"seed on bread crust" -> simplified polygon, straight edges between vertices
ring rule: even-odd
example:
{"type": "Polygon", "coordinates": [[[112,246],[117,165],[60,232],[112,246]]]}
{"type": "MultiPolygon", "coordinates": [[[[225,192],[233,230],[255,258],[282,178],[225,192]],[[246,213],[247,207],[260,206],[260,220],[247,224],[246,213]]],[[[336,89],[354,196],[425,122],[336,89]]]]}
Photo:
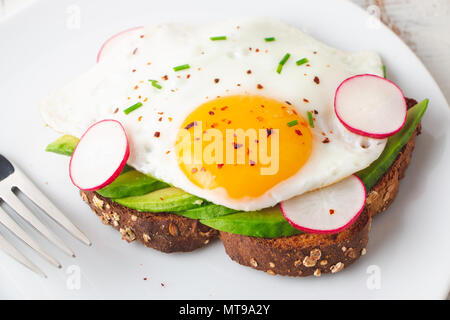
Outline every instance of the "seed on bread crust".
{"type": "Polygon", "coordinates": [[[336,273],[342,271],[344,268],[344,263],[340,262],[338,262],[338,263],[330,267],[331,274],[332,273],[336,273]]]}
{"type": "Polygon", "coordinates": [[[253,258],[250,259],[250,264],[254,267],[256,268],[258,265],[257,261],[253,258]]]}
{"type": "Polygon", "coordinates": [[[92,200],[94,204],[98,209],[102,210],[103,208],[104,201],[100,200],[97,196],[94,196],[92,200]]]}

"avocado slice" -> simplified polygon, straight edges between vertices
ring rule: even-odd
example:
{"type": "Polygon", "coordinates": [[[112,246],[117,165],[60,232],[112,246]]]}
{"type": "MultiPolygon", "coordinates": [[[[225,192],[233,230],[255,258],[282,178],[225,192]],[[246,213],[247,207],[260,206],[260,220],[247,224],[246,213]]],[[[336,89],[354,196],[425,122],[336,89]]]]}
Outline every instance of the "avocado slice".
{"type": "Polygon", "coordinates": [[[209,219],[218,217],[238,212],[238,210],[231,209],[223,206],[210,203],[206,204],[206,205],[196,208],[181,212],[177,212],[177,214],[193,219],[209,219]]]}
{"type": "Polygon", "coordinates": [[[114,199],[114,201],[126,207],[146,212],[176,212],[183,211],[199,207],[205,202],[203,199],[185,192],[183,190],[173,187],[161,189],[144,195],[128,197],[118,199],[114,199]]]}
{"type": "Polygon", "coordinates": [[[427,108],[429,100],[425,99],[408,110],[406,122],[402,129],[394,135],[388,138],[385,148],[379,158],[373,162],[370,166],[356,173],[357,176],[360,177],[366,188],[368,193],[371,189],[384,174],[393,163],[402,149],[407,143],[413,134],[427,108]]]}
{"type": "Polygon", "coordinates": [[[302,231],[298,230],[291,226],[283,216],[279,206],[275,206],[275,207],[263,209],[264,210],[245,212],[240,212],[210,219],[206,219],[200,220],[200,222],[212,228],[230,233],[256,237],[268,238],[272,238],[284,236],[290,236],[302,233],[302,231]]]}
{"type": "Polygon", "coordinates": [[[154,178],[150,177],[135,170],[132,170],[127,172],[123,173],[110,184],[102,189],[97,191],[101,195],[108,198],[112,198],[112,199],[143,195],[156,190],[169,187],[169,185],[165,183],[154,178]]]}
{"type": "Polygon", "coordinates": [[[64,135],[48,145],[45,150],[46,151],[68,156],[71,156],[75,148],[78,143],[79,139],[73,136],[69,135],[64,135]]]}

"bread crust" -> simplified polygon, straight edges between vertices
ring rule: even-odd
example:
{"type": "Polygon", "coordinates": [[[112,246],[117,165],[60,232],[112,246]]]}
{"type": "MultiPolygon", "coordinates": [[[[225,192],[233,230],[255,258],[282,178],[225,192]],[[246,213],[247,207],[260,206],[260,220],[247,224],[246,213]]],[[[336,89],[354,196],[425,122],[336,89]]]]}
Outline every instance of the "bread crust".
{"type": "Polygon", "coordinates": [[[275,275],[275,274],[291,276],[308,276],[312,275],[319,276],[324,273],[334,273],[339,272],[365,254],[372,217],[384,211],[394,200],[399,190],[399,181],[404,175],[410,161],[415,142],[415,138],[420,132],[420,124],[413,135],[397,157],[393,164],[385,174],[369,192],[365,208],[354,224],[350,228],[335,234],[302,234],[293,236],[268,239],[238,235],[220,231],[220,237],[227,253],[231,259],[243,265],[275,275]]]}
{"type": "Polygon", "coordinates": [[[125,207],[102,196],[95,192],[89,191],[81,191],[80,193],[82,198],[99,217],[102,222],[106,225],[110,225],[120,232],[124,240],[131,242],[136,240],[146,246],[166,253],[177,252],[188,252],[202,247],[218,237],[218,231],[200,223],[198,220],[191,219],[171,213],[158,213],[142,212],[125,207]]]}

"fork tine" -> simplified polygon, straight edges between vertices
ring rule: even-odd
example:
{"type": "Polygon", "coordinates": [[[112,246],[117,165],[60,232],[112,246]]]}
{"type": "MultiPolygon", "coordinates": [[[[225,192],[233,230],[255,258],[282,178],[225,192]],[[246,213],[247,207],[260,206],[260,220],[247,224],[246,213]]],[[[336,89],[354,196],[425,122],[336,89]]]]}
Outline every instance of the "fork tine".
{"type": "Polygon", "coordinates": [[[36,251],[51,263],[57,267],[61,269],[61,264],[43,250],[40,247],[5,211],[0,207],[0,223],[4,225],[7,228],[19,238],[36,251]]]}
{"type": "Polygon", "coordinates": [[[26,195],[38,206],[68,231],[75,237],[87,245],[91,245],[91,243],[84,233],[83,233],[46,197],[20,170],[18,170],[16,165],[16,171],[12,177],[13,184],[17,187],[26,195]]]}
{"type": "Polygon", "coordinates": [[[35,265],[23,255],[13,246],[0,234],[0,249],[1,249],[7,254],[22,264],[29,269],[42,277],[46,278],[46,275],[35,265]]]}
{"type": "Polygon", "coordinates": [[[60,240],[58,236],[51,231],[37,218],[31,212],[20,200],[11,190],[4,190],[0,195],[0,196],[13,210],[27,221],[49,240],[59,248],[66,253],[75,258],[75,256],[72,250],[60,240]]]}

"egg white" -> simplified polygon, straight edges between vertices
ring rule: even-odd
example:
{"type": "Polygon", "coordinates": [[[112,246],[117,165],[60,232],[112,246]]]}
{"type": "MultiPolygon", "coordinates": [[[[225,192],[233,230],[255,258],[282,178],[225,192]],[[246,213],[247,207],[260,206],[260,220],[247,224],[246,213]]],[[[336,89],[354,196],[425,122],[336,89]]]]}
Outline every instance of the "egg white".
{"type": "Polygon", "coordinates": [[[255,210],[272,206],[283,200],[336,182],[366,167],[378,157],[385,147],[386,139],[370,139],[353,134],[343,127],[334,114],[333,101],[335,90],[344,79],[357,74],[368,73],[382,76],[382,63],[378,54],[373,52],[350,54],[328,47],[297,29],[277,20],[266,18],[240,18],[229,21],[206,25],[166,24],[146,27],[128,32],[108,43],[98,64],[42,101],[40,111],[46,123],[57,131],[79,137],[94,122],[108,118],[116,119],[124,125],[130,141],[130,157],[128,163],[139,171],[148,174],[214,203],[240,210],[255,210]],[[201,104],[216,97],[237,94],[250,94],[261,95],[282,101],[289,101],[306,120],[307,110],[318,110],[315,127],[311,129],[313,136],[312,153],[305,166],[295,174],[258,198],[232,199],[222,189],[204,190],[191,183],[179,168],[174,148],[177,132],[185,118],[201,104]],[[142,107],[127,115],[123,114],[124,109],[147,98],[142,107]],[[292,54],[279,75],[276,71],[279,62],[286,53],[292,54]],[[173,67],[189,63],[191,69],[175,72],[173,67]],[[295,61],[302,58],[308,58],[308,65],[296,66],[295,61]],[[211,41],[209,37],[227,35],[226,41],[211,41]],[[158,89],[152,86],[148,79],[157,80],[163,89],[158,89]],[[265,42],[265,37],[275,37],[277,41],[265,42]],[[322,143],[325,134],[330,143],[322,143]],[[160,132],[159,138],[154,136],[154,132],[160,132]],[[259,83],[264,89],[257,89],[259,83]]]}

